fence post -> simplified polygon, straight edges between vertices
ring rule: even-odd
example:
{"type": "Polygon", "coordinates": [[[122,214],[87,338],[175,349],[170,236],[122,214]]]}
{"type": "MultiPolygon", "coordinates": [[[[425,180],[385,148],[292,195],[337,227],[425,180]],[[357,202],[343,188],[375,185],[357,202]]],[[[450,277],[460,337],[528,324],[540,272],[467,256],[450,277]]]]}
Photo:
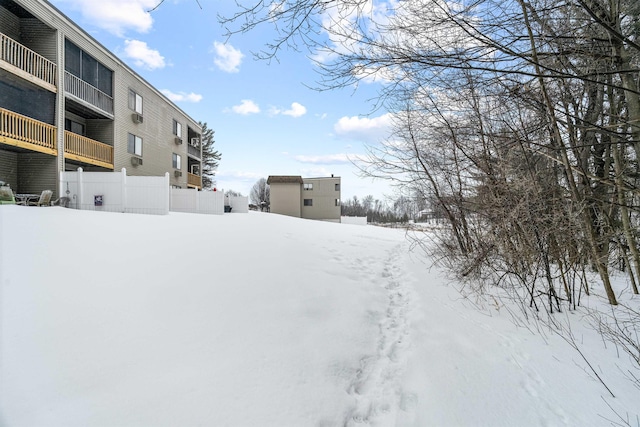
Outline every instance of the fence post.
{"type": "Polygon", "coordinates": [[[165,190],[166,188],[165,195],[165,214],[169,214],[170,204],[170,180],[169,173],[165,171],[165,190]]]}
{"type": "Polygon", "coordinates": [[[195,189],[194,188],[195,198],[196,198],[195,209],[196,213],[201,213],[200,210],[200,192],[195,189]]]}
{"type": "Polygon", "coordinates": [[[126,213],[127,203],[127,182],[126,168],[122,168],[121,171],[121,189],[122,209],[122,213],[126,213]]]}
{"type": "Polygon", "coordinates": [[[64,171],[60,171],[59,174],[59,185],[58,198],[59,200],[62,196],[63,198],[64,190],[64,181],[63,183],[64,175],[64,171]]]}
{"type": "Polygon", "coordinates": [[[77,170],[77,178],[78,192],[77,199],[78,209],[81,210],[83,209],[83,194],[84,190],[83,185],[83,170],[80,166],[77,170]]]}

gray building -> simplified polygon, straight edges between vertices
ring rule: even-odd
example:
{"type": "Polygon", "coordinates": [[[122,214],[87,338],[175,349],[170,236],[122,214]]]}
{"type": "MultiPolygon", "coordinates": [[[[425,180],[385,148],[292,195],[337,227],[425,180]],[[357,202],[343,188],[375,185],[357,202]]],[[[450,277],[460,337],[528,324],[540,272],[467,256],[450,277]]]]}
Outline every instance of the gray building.
{"type": "Polygon", "coordinates": [[[172,186],[201,188],[202,152],[200,139],[202,130],[199,124],[46,0],[0,0],[0,179],[8,183],[17,193],[39,193],[47,188],[53,190],[57,198],[60,171],[83,169],[87,171],[119,171],[126,166],[128,175],[157,176],[169,172],[172,186]]]}
{"type": "Polygon", "coordinates": [[[341,196],[341,182],[340,177],[302,178],[301,176],[286,176],[278,175],[269,177],[267,181],[270,187],[270,211],[274,213],[303,218],[336,222],[340,222],[341,212],[340,202],[341,196]]]}

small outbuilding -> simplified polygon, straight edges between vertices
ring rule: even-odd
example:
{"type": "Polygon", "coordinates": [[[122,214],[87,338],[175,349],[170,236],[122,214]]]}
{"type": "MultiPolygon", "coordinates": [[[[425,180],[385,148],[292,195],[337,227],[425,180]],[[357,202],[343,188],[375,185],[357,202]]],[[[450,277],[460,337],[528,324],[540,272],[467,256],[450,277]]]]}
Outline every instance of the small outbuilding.
{"type": "Polygon", "coordinates": [[[340,202],[341,198],[341,177],[333,177],[303,178],[301,176],[281,175],[268,176],[267,182],[270,187],[270,206],[271,212],[295,217],[336,222],[340,222],[341,212],[340,202]]]}

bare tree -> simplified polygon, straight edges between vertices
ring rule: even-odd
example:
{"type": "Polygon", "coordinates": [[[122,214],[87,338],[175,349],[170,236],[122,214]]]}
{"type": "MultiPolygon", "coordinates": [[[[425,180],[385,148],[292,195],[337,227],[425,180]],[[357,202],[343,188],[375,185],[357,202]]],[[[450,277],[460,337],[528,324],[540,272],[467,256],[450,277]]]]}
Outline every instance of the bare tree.
{"type": "Polygon", "coordinates": [[[262,210],[268,210],[270,205],[270,187],[267,183],[267,181],[265,178],[261,178],[254,184],[251,190],[250,194],[250,198],[251,202],[257,206],[262,210]]]}
{"type": "MultiPolygon", "coordinates": [[[[342,1],[294,0],[290,2],[259,2],[224,20],[230,35],[274,22],[281,35],[267,45],[262,57],[272,58],[281,48],[306,46],[316,55],[321,73],[319,89],[343,87],[374,80],[382,83],[376,106],[382,106],[394,114],[394,131],[388,140],[369,148],[369,160],[360,166],[365,175],[390,180],[406,194],[425,194],[448,223],[432,235],[438,244],[429,246],[436,258],[478,293],[496,287],[532,310],[550,313],[579,306],[581,295],[590,292],[587,270],[597,270],[609,303],[615,306],[626,289],[615,289],[610,276],[616,265],[623,267],[636,294],[640,280],[640,124],[640,9],[635,1],[578,0],[558,3],[550,0],[521,0],[457,2],[418,0],[377,4],[364,0],[342,1]]],[[[638,348],[638,317],[630,314],[630,324],[623,324],[615,316],[599,326],[605,338],[623,343],[632,352],[638,348]]]]}

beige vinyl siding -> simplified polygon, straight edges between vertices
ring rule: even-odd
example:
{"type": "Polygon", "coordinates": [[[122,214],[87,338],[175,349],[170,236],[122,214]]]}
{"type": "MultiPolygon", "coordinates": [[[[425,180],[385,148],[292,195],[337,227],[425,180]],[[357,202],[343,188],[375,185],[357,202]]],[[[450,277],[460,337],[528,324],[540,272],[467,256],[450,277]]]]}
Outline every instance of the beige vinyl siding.
{"type": "MultiPolygon", "coordinates": [[[[296,217],[301,217],[301,209],[302,199],[301,192],[302,185],[298,183],[272,183],[270,186],[270,199],[271,213],[286,215],[296,217]]],[[[306,192],[302,192],[305,197],[306,192]]]]}
{"type": "Polygon", "coordinates": [[[330,177],[332,178],[303,178],[303,184],[313,184],[313,190],[302,191],[302,199],[313,199],[313,206],[302,206],[302,218],[322,220],[331,220],[335,221],[340,219],[341,207],[335,205],[335,200],[340,199],[341,190],[335,191],[335,184],[340,184],[340,178],[330,177]]]}
{"type": "Polygon", "coordinates": [[[158,176],[170,172],[170,184],[187,188],[187,180],[186,159],[187,155],[186,126],[188,122],[193,127],[199,129],[196,125],[186,118],[184,114],[167,102],[155,92],[139,81],[131,74],[122,69],[117,75],[114,111],[116,136],[115,141],[115,169],[120,170],[123,166],[133,175],[158,176]],[[127,152],[127,139],[129,133],[141,137],[143,141],[142,155],[143,165],[137,166],[131,166],[131,154],[127,152]],[[131,117],[135,112],[129,108],[128,100],[129,88],[143,98],[143,123],[134,123],[131,117]],[[173,119],[180,121],[183,127],[183,144],[176,146],[173,131],[173,119]],[[182,176],[176,178],[172,164],[172,153],[179,154],[182,158],[182,176]]]}

